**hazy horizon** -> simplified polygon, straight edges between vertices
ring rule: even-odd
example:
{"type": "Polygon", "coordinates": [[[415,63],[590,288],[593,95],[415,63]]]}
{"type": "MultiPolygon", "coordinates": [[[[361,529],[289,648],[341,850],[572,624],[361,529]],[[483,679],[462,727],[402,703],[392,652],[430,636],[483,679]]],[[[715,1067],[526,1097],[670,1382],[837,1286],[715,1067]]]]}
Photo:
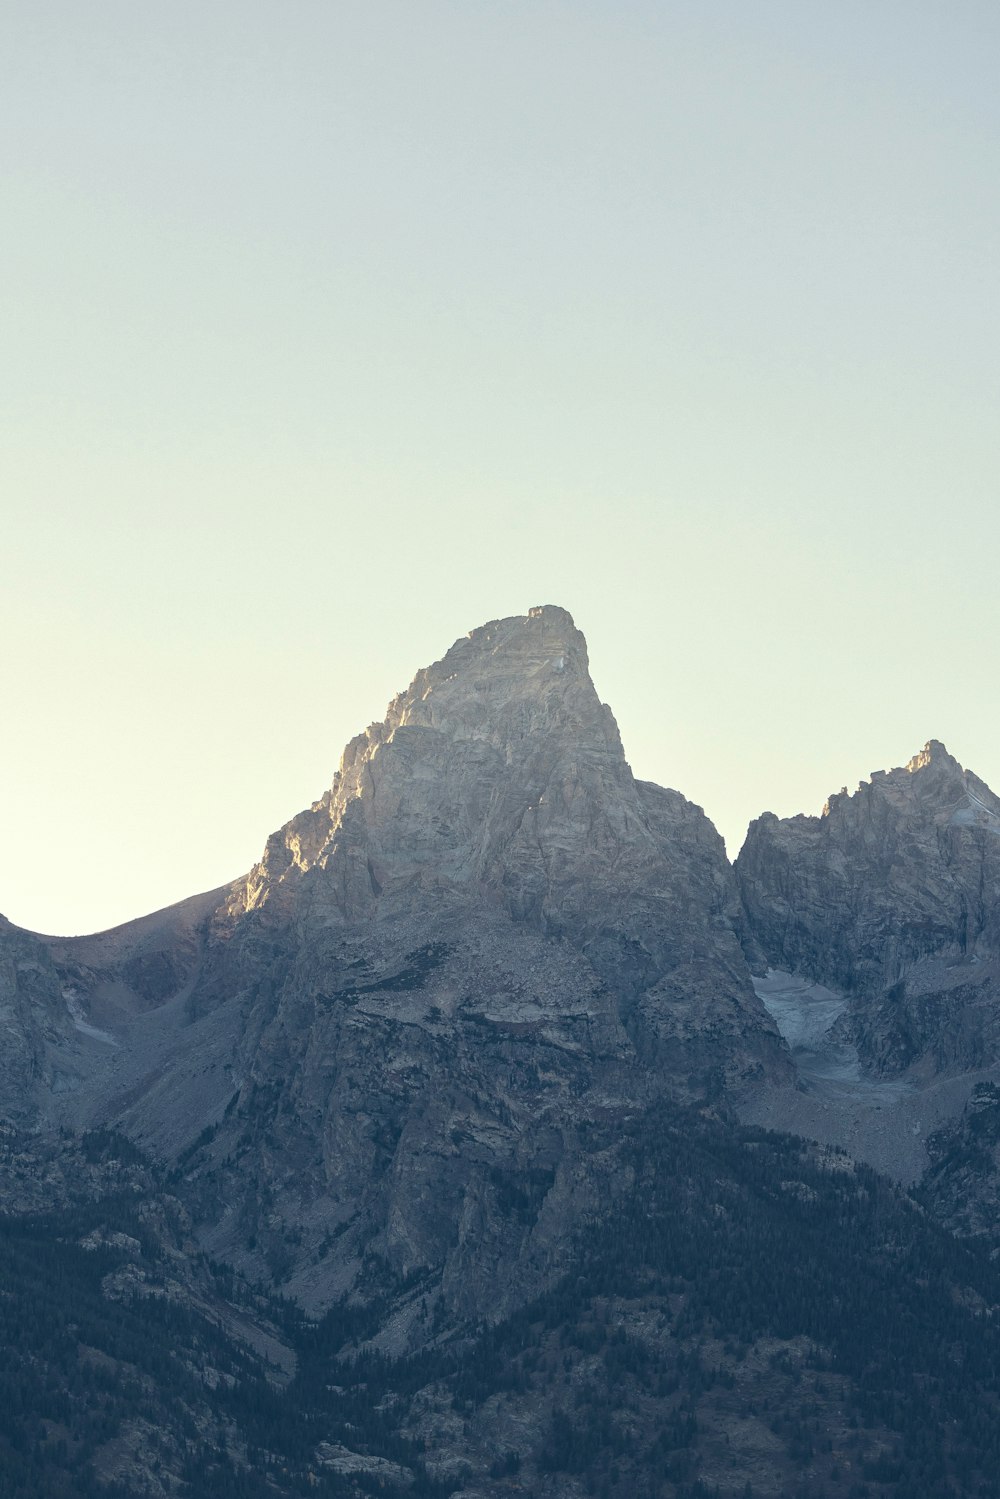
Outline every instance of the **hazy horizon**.
{"type": "Polygon", "coordinates": [[[1000,790],[1000,716],[993,676],[1000,519],[1000,308],[995,292],[1000,234],[1000,13],[983,4],[802,7],[791,0],[503,5],[261,3],[13,4],[6,6],[0,144],[9,230],[3,245],[3,691],[8,713],[0,781],[0,913],[31,929],[68,934],[111,926],[239,876],[259,857],[266,836],[327,788],[342,749],[422,667],[483,621],[551,601],[569,609],[588,639],[595,686],[616,715],[632,770],[703,805],[734,853],[752,816],[819,811],[830,792],[907,761],[931,737],[1000,790]]]}

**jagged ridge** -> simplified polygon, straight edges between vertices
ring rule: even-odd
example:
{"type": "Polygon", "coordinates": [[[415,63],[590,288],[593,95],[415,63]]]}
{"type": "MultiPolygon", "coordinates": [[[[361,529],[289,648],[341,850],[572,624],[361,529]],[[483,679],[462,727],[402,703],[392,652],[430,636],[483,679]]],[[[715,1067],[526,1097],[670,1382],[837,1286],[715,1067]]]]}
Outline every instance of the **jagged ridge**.
{"type": "Polygon", "coordinates": [[[998,962],[1000,958],[1000,801],[976,775],[962,768],[939,741],[932,740],[904,768],[874,773],[852,796],[845,790],[830,798],[820,818],[801,816],[780,820],[768,812],[752,824],[735,868],[752,930],[773,966],[799,971],[850,991],[856,1031],[868,1062],[879,1070],[898,1071],[926,1057],[935,1067],[993,1065],[1000,1057],[998,962]]]}

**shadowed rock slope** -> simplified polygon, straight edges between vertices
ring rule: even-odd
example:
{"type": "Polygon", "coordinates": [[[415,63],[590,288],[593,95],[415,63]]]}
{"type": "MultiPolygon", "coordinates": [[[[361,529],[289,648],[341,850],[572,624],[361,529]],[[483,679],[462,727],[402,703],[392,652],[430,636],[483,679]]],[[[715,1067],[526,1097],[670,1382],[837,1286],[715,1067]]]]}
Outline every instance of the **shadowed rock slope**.
{"type": "MultiPolygon", "coordinates": [[[[214,918],[211,949],[189,1005],[196,1022],[236,1003],[244,1015],[226,1110],[195,1162],[206,1243],[250,1273],[268,1274],[310,1307],[369,1285],[375,1264],[404,1277],[434,1272],[433,1296],[466,1309],[487,1293],[497,1308],[510,1306],[561,1269],[568,1227],[593,1210],[607,1189],[596,1163],[580,1168],[579,1130],[595,1117],[624,1116],[662,1093],[687,1100],[789,1068],[776,1029],[752,989],[740,942],[742,912],[721,840],[703,813],[678,794],[634,780],[614,720],[590,682],[585,641],[565,610],[547,607],[476,629],[392,702],[385,719],[349,744],[330,792],[270,839],[261,863],[234,887],[214,918]],[[514,1182],[528,1181],[537,1212],[513,1223],[501,1207],[514,1182]]],[[[408,1312],[385,1330],[386,1347],[398,1350],[424,1334],[408,1312]]],[[[143,1134],[155,1146],[159,1121],[142,1119],[143,1134]]]]}
{"type": "Polygon", "coordinates": [[[998,1165],[995,1086],[1000,1080],[1000,798],[934,740],[904,768],[875,774],[854,793],[832,796],[821,817],[764,815],[752,825],[735,868],[751,929],[774,971],[758,988],[793,999],[770,1001],[777,1015],[782,1004],[791,1011],[782,1023],[803,1032],[825,1007],[810,1007],[811,980],[831,986],[825,1008],[837,1016],[823,1035],[811,1032],[808,1046],[792,1047],[800,1078],[796,1090],[748,1091],[741,1105],[744,1118],[846,1146],[851,1153],[911,1183],[922,1176],[924,1199],[953,1230],[997,1244],[998,1165]]]}
{"type": "Polygon", "coordinates": [[[0,1025],[4,1041],[0,1053],[0,1089],[4,1113],[9,1120],[34,1120],[39,1094],[52,1086],[52,1073],[47,1065],[46,1042],[63,1038],[71,1025],[61,994],[59,980],[45,949],[30,936],[0,917],[0,1025]]]}
{"type": "Polygon", "coordinates": [[[613,714],[598,698],[589,674],[585,640],[564,609],[545,607],[474,630],[390,704],[386,718],[349,743],[330,792],[270,838],[263,859],[233,893],[226,907],[231,916],[254,912],[341,924],[435,916],[442,910],[491,910],[579,950],[612,990],[623,1019],[640,1010],[635,1024],[647,1046],[684,1037],[691,1007],[710,1010],[712,1022],[745,1033],[761,1020],[735,936],[742,914],[721,840],[704,814],[677,793],[635,780],[625,759],[613,714]]]}
{"type": "Polygon", "coordinates": [[[849,992],[854,1036],[868,1069],[887,1076],[918,1065],[930,1072],[994,1067],[1000,1059],[1000,798],[934,740],[904,768],[876,773],[853,794],[832,795],[821,817],[798,816],[781,820],[768,812],[752,824],[735,869],[752,930],[772,967],[796,971],[849,992]]]}
{"type": "MultiPolygon", "coordinates": [[[[234,884],[95,937],[55,940],[0,927],[0,1013],[10,1040],[0,1075],[0,1247],[4,1344],[13,1351],[0,1402],[0,1497],[298,1495],[543,1499],[859,1498],[998,1499],[998,1269],[984,1246],[946,1234],[921,1204],[836,1150],[734,1124],[730,1106],[748,1097],[832,1100],[804,1083],[750,979],[771,962],[836,985],[821,1003],[839,1014],[871,1075],[961,1066],[994,1055],[989,974],[996,957],[996,799],[937,746],[816,818],[756,823],[735,878],[713,825],[678,793],[636,781],[589,676],[585,643],[564,610],[547,607],[481,627],[426,669],[346,751],[330,791],[269,839],[260,864],[234,884]]],[[[984,1237],[989,1200],[970,1177],[996,1175],[996,1096],[980,1089],[953,1138],[940,1135],[922,1200],[971,1237],[984,1237]]],[[[768,982],[787,1007],[811,986],[768,982]]]]}
{"type": "MultiPolygon", "coordinates": [[[[49,1118],[68,1125],[118,1127],[163,1162],[184,1159],[184,1193],[202,1246],[257,1281],[282,1287],[311,1309],[349,1293],[366,1297],[384,1269],[396,1277],[432,1276],[430,1295],[462,1314],[486,1296],[500,1312],[562,1273],[568,1232],[607,1196],[606,1168],[596,1156],[581,1165],[580,1132],[596,1119],[626,1118],[661,1095],[685,1102],[792,1072],[774,1023],[754,993],[742,947],[752,943],[721,838],[703,813],[679,794],[634,779],[612,715],[592,686],[585,641],[564,609],[545,607],[474,630],[390,703],[386,718],[349,743],[329,792],[270,838],[259,865],[229,888],[94,938],[49,941],[48,952],[70,997],[87,1066],[49,1105],[49,1118]],[[511,1193],[529,1192],[533,1213],[513,1220],[503,1207],[511,1193]]],[[[396,1352],[426,1335],[410,1311],[393,1313],[380,1336],[396,1352]]]]}

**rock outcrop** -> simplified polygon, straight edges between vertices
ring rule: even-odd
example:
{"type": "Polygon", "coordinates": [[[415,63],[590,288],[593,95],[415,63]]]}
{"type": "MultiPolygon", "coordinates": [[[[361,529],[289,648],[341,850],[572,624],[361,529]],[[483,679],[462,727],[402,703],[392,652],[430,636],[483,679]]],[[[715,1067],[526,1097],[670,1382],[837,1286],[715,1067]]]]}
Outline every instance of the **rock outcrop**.
{"type": "Polygon", "coordinates": [[[596,1121],[626,1119],[658,1097],[694,1102],[792,1069],[773,1022],[754,992],[742,947],[752,942],[722,840],[703,812],[679,794],[634,779],[611,710],[600,702],[590,677],[585,640],[564,609],[545,607],[474,630],[391,702],[385,719],[348,744],[330,791],[270,838],[259,865],[210,903],[202,898],[101,937],[52,944],[52,955],[79,991],[80,1011],[120,1043],[76,1103],[72,1122],[118,1127],[162,1160],[183,1162],[184,1193],[204,1247],[261,1282],[281,1285],[309,1308],[423,1277],[420,1318],[404,1298],[380,1335],[395,1350],[420,1343],[436,1306],[463,1315],[487,1296],[498,1310],[516,1304],[563,1268],[576,1229],[615,1193],[614,1168],[581,1142],[596,1121]]]}
{"type": "Polygon", "coordinates": [[[832,799],[821,818],[759,819],[733,872],[709,819],[679,793],[635,780],[589,675],[585,642],[564,610],[547,607],[479,628],[425,670],[346,751],[330,791],[269,839],[260,863],[234,884],[92,938],[40,938],[0,923],[0,1194],[6,1207],[0,1243],[14,1438],[0,1421],[0,1464],[26,1492],[89,1491],[101,1480],[150,1494],[448,1494],[499,1498],[517,1488],[572,1499],[586,1486],[616,1499],[646,1491],[855,1494],[859,1473],[887,1492],[994,1491],[996,1272],[976,1246],[949,1245],[929,1213],[994,1247],[1000,1159],[1000,800],[934,742],[907,766],[832,799]],[[921,1205],[857,1163],[865,1159],[912,1182],[930,1159],[921,1205]],[[823,1145],[770,1131],[785,1125],[823,1145]]]}
{"type": "Polygon", "coordinates": [[[898,1073],[919,1063],[932,1070],[985,1068],[1000,1062],[1000,798],[933,740],[906,767],[874,774],[853,793],[832,796],[820,817],[799,816],[780,820],[769,812],[752,824],[735,868],[752,931],[773,967],[794,970],[849,992],[853,1030],[864,1061],[877,1073],[898,1073]]]}
{"type": "Polygon", "coordinates": [[[423,672],[390,705],[385,719],[349,743],[330,792],[271,837],[262,860],[237,888],[227,907],[234,914],[297,902],[349,922],[439,909],[441,903],[489,904],[551,937],[566,938],[612,976],[616,989],[644,993],[682,963],[720,958],[741,978],[729,987],[745,999],[741,960],[732,939],[741,911],[720,838],[704,814],[677,793],[635,781],[626,762],[614,716],[598,697],[590,678],[585,640],[566,611],[549,606],[478,628],[423,672]]]}
{"type": "MultiPolygon", "coordinates": [[[[202,1163],[207,1244],[252,1271],[242,1246],[253,1238],[258,1261],[310,1305],[362,1283],[374,1256],[402,1277],[435,1272],[435,1292],[452,1308],[473,1304],[488,1284],[499,1307],[556,1272],[573,1229],[610,1189],[592,1160],[584,1170],[577,1142],[588,1121],[634,1110],[656,1095],[702,1098],[733,1082],[790,1069],[776,1030],[753,991],[739,939],[742,911],[721,839],[703,813],[677,793],[634,780],[616,726],[590,680],[585,640],[564,610],[546,607],[475,629],[393,701],[384,720],[350,743],[329,793],[270,838],[261,862],[234,888],[216,916],[217,955],[191,999],[198,1014],[243,994],[247,1012],[236,1071],[241,1083],[202,1163]],[[215,1199],[232,1209],[222,1222],[209,1223],[215,1199]]],[[[392,1336],[404,1343],[420,1333],[401,1317],[392,1336]]]]}
{"type": "Polygon", "coordinates": [[[1000,1086],[995,1082],[981,1082],[976,1085],[962,1114],[934,1134],[929,1143],[931,1162],[922,1183],[922,1196],[938,1218],[958,1235],[978,1239],[986,1243],[995,1255],[1000,1243],[1000,1086]]]}
{"type": "Polygon", "coordinates": [[[74,1087],[81,1067],[87,1065],[79,1056],[81,1038],[71,1010],[72,998],[44,942],[0,918],[0,1118],[22,1126],[33,1125],[55,1093],[74,1087]]]}
{"type": "Polygon", "coordinates": [[[735,1038],[730,1051],[767,1053],[774,1033],[753,993],[740,945],[742,911],[721,838],[702,811],[677,793],[635,780],[625,759],[613,713],[600,702],[589,675],[586,643],[565,610],[548,606],[476,629],[391,703],[386,718],[349,743],[330,792],[270,838],[262,861],[235,888],[224,910],[230,921],[257,912],[270,930],[292,920],[328,930],[373,922],[381,931],[394,922],[493,912],[582,954],[614,995],[617,1011],[645,1056],[659,1053],[666,1065],[698,1070],[701,1039],[711,1035],[714,1065],[725,1064],[723,1034],[735,1038]]]}

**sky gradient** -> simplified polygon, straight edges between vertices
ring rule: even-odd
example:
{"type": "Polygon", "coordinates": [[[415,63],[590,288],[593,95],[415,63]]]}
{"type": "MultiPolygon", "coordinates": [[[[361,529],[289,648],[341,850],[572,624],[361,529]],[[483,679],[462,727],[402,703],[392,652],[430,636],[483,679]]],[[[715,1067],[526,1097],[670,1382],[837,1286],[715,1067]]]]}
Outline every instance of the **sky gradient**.
{"type": "Polygon", "coordinates": [[[735,854],[751,816],[819,810],[829,792],[908,758],[933,736],[1000,790],[1000,698],[996,686],[1000,447],[1000,11],[981,3],[586,3],[444,1],[9,3],[0,6],[0,152],[6,227],[0,243],[3,704],[0,912],[35,930],[77,932],[114,924],[240,874],[260,855],[266,835],[328,786],[344,743],[459,635],[487,620],[551,601],[569,608],[588,637],[596,686],[615,712],[633,769],[703,804],[735,854]]]}

